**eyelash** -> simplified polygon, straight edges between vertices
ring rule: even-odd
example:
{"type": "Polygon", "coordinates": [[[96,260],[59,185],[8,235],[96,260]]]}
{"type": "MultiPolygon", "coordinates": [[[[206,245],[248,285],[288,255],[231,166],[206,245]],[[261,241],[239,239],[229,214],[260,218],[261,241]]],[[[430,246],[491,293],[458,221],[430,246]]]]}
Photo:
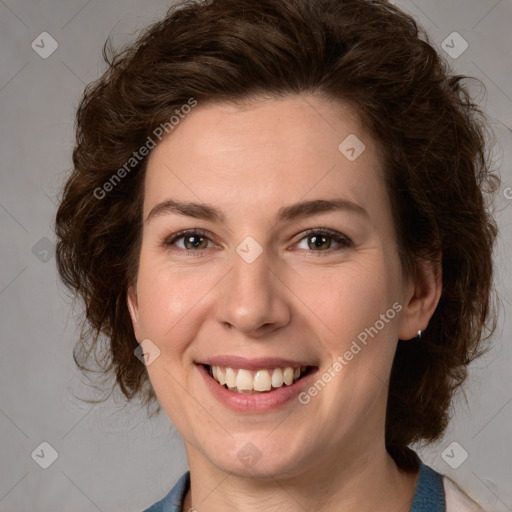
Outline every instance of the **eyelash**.
{"type": "MultiPolygon", "coordinates": [[[[339,245],[337,248],[330,248],[326,250],[306,250],[306,252],[315,253],[320,253],[319,256],[323,253],[331,254],[334,252],[354,246],[351,239],[334,230],[326,228],[316,228],[305,231],[297,243],[314,235],[326,236],[339,245]]],[[[208,232],[202,229],[190,229],[180,231],[163,240],[163,246],[170,249],[179,239],[189,236],[195,235],[207,239],[211,242],[210,238],[208,236],[208,232]]],[[[172,250],[176,250],[188,253],[189,256],[202,256],[207,249],[197,249],[197,250],[177,248],[172,250]]]]}

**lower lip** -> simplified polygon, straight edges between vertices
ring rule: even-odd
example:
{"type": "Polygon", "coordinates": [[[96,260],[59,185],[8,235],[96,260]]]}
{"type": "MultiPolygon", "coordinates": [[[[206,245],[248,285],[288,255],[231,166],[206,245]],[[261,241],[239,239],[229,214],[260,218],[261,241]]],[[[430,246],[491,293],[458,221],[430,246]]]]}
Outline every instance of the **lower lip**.
{"type": "Polygon", "coordinates": [[[202,364],[198,364],[197,366],[204,379],[207,386],[216,399],[229,408],[237,412],[251,412],[258,413],[275,410],[297,397],[304,389],[308,387],[308,382],[312,377],[316,371],[316,369],[311,370],[306,376],[298,380],[289,386],[285,385],[275,390],[269,392],[249,394],[232,392],[222,386],[213,378],[202,364]]]}

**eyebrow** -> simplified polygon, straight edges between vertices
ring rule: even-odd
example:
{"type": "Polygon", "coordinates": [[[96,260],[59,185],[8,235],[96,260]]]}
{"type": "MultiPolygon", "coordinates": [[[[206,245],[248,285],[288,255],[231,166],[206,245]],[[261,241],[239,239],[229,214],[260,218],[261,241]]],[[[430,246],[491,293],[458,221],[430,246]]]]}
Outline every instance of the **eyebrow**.
{"type": "MultiPolygon", "coordinates": [[[[336,211],[345,211],[354,213],[369,218],[368,212],[361,206],[353,202],[346,199],[339,198],[331,200],[319,199],[300,202],[295,204],[280,208],[276,217],[277,222],[296,220],[302,218],[324,213],[336,211]]],[[[171,199],[168,199],[154,206],[146,218],[146,223],[156,217],[170,214],[174,214],[212,221],[225,222],[225,215],[218,209],[211,205],[205,203],[187,202],[182,202],[171,199]]]]}

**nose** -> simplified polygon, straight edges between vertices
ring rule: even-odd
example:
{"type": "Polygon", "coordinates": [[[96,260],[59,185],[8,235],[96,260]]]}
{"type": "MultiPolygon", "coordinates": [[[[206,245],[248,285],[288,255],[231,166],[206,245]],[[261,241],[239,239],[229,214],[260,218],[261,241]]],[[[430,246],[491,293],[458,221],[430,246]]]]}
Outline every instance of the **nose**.
{"type": "Polygon", "coordinates": [[[222,282],[217,311],[217,319],[226,329],[231,330],[235,329],[251,337],[260,337],[286,325],[290,322],[291,314],[289,301],[287,297],[288,289],[283,282],[283,276],[279,276],[279,272],[269,267],[269,263],[264,251],[255,261],[248,263],[235,253],[233,267],[222,282]]]}

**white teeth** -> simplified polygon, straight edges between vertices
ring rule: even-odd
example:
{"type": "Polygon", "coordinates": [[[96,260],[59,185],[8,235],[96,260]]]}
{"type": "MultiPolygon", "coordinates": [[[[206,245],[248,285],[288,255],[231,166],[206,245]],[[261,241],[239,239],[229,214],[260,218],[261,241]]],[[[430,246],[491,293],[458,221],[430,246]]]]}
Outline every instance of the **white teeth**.
{"type": "MultiPolygon", "coordinates": [[[[255,373],[253,384],[253,389],[256,391],[270,391],[272,386],[270,374],[267,370],[260,370],[255,373]]],[[[242,371],[240,369],[239,373],[242,371]]]]}
{"type": "Polygon", "coordinates": [[[282,386],[284,382],[283,376],[283,372],[280,368],[276,368],[272,373],[272,379],[271,383],[274,388],[278,388],[282,386]]]}
{"type": "Polygon", "coordinates": [[[251,373],[247,370],[239,369],[236,379],[236,387],[241,391],[249,391],[253,389],[253,379],[251,373]]]}
{"type": "Polygon", "coordinates": [[[232,388],[236,387],[236,375],[233,369],[231,368],[226,368],[225,379],[225,384],[230,388],[232,388]]]}
{"type": "Polygon", "coordinates": [[[289,367],[288,367],[284,369],[283,375],[284,383],[287,385],[291,385],[293,382],[294,372],[293,368],[289,367]]]}
{"type": "Polygon", "coordinates": [[[268,369],[261,369],[255,372],[244,369],[235,369],[227,367],[211,366],[211,375],[220,385],[225,386],[232,391],[245,393],[254,391],[259,392],[265,392],[282,387],[284,385],[290,385],[301,377],[308,367],[304,366],[300,367],[291,367],[268,369]]]}

